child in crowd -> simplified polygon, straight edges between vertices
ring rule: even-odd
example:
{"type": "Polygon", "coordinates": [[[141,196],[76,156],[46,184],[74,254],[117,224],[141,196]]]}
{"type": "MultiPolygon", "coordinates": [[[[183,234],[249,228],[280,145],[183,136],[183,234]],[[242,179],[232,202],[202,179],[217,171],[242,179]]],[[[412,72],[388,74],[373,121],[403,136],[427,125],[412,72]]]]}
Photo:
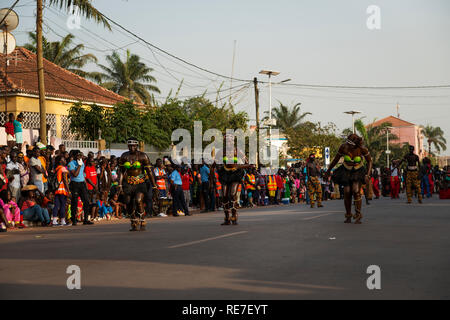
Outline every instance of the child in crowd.
{"type": "Polygon", "coordinates": [[[122,219],[122,210],[126,210],[126,205],[120,202],[119,201],[119,193],[116,193],[112,195],[110,200],[109,202],[114,214],[114,217],[118,219],[122,219]]]}
{"type": "Polygon", "coordinates": [[[104,192],[100,195],[100,199],[97,201],[99,217],[102,219],[105,219],[110,220],[111,216],[112,212],[113,214],[113,209],[109,204],[107,201],[107,194],[108,193],[104,192]]]}
{"type": "MultiPolygon", "coordinates": [[[[45,195],[42,200],[41,204],[42,208],[47,209],[51,217],[53,214],[54,204],[54,200],[55,196],[54,193],[49,190],[48,189],[45,193],[45,195]]],[[[53,223],[52,224],[53,226],[53,223]]]]}

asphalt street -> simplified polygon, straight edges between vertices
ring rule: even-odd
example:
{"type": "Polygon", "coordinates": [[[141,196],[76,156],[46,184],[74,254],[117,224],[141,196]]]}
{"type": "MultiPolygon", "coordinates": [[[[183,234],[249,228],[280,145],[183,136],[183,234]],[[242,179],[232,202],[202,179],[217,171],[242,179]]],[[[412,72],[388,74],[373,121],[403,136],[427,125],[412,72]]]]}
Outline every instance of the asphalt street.
{"type": "Polygon", "coordinates": [[[221,226],[223,212],[199,214],[189,217],[151,218],[146,232],[129,232],[129,221],[102,222],[92,226],[33,228],[0,234],[0,299],[255,299],[450,299],[450,200],[425,199],[424,204],[406,204],[405,199],[394,200],[386,199],[374,200],[370,206],[363,205],[363,225],[344,224],[343,201],[329,201],[324,203],[324,207],[312,209],[305,205],[291,205],[241,210],[238,226],[221,226]],[[81,289],[68,290],[66,283],[69,276],[66,272],[69,265],[79,266],[81,273],[81,289]],[[372,265],[380,266],[381,289],[369,290],[367,286],[367,268],[372,265]]]}

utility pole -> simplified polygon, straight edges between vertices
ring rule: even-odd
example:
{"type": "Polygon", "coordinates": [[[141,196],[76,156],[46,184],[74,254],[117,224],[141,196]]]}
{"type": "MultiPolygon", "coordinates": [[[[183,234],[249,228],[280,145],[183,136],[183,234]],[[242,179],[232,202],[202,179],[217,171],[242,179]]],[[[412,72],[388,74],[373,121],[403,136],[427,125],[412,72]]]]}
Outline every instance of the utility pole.
{"type": "Polygon", "coordinates": [[[43,11],[43,0],[37,0],[36,23],[36,31],[37,53],[37,65],[38,81],[39,99],[40,121],[40,137],[42,143],[47,144],[47,135],[46,112],[45,90],[44,81],[44,73],[43,58],[42,35],[43,11]]]}
{"type": "Polygon", "coordinates": [[[257,160],[257,168],[259,168],[259,123],[259,95],[258,82],[256,77],[254,77],[253,82],[254,82],[255,98],[256,118],[256,123],[257,143],[256,154],[257,160]]]}

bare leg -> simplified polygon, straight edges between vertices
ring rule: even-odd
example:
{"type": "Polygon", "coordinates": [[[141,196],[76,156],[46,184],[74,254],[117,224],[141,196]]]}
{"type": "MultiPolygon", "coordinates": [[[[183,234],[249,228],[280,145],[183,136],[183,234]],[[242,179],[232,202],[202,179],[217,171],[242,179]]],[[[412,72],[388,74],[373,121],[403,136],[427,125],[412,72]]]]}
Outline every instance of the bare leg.
{"type": "Polygon", "coordinates": [[[223,221],[222,225],[229,225],[230,223],[230,216],[229,211],[230,207],[229,205],[230,201],[230,197],[229,193],[230,189],[230,185],[228,184],[224,184],[223,187],[223,206],[225,218],[224,216],[224,223],[223,221]]]}
{"type": "Polygon", "coordinates": [[[353,217],[355,220],[355,224],[361,224],[362,215],[361,212],[362,201],[361,192],[361,183],[357,182],[354,182],[352,186],[352,191],[354,200],[355,208],[355,214],[353,217]]]}
{"type": "Polygon", "coordinates": [[[346,211],[345,218],[346,218],[345,223],[351,223],[352,214],[351,211],[351,207],[352,195],[350,186],[345,186],[344,189],[344,203],[346,211]]]}
{"type": "Polygon", "coordinates": [[[145,214],[144,205],[144,199],[145,197],[143,193],[138,193],[136,196],[135,200],[137,209],[138,209],[139,220],[140,226],[140,230],[142,231],[146,230],[146,222],[144,218],[145,214]]]}
{"type": "Polygon", "coordinates": [[[232,205],[232,210],[231,208],[232,214],[231,221],[233,225],[237,225],[238,223],[237,224],[238,217],[237,210],[239,207],[238,199],[237,196],[237,192],[239,183],[238,182],[234,182],[231,184],[230,193],[230,197],[232,205]]]}

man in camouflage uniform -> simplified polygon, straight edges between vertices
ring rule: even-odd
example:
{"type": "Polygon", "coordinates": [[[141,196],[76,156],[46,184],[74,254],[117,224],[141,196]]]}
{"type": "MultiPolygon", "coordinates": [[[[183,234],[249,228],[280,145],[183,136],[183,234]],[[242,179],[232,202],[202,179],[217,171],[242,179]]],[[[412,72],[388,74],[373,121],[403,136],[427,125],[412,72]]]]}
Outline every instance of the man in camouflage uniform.
{"type": "Polygon", "coordinates": [[[307,185],[311,204],[311,208],[314,208],[315,200],[317,201],[317,207],[323,207],[322,203],[322,191],[321,184],[319,180],[319,176],[320,172],[316,165],[315,160],[315,154],[310,154],[307,165],[307,174],[308,178],[307,185]],[[314,199],[314,195],[317,197],[314,199]]]}
{"type": "Polygon", "coordinates": [[[409,149],[410,152],[404,157],[400,163],[407,162],[406,177],[406,181],[407,203],[412,203],[412,199],[413,191],[412,187],[414,186],[418,195],[418,202],[422,204],[422,198],[420,182],[419,171],[420,161],[418,156],[414,152],[414,146],[410,146],[409,149]]]}

